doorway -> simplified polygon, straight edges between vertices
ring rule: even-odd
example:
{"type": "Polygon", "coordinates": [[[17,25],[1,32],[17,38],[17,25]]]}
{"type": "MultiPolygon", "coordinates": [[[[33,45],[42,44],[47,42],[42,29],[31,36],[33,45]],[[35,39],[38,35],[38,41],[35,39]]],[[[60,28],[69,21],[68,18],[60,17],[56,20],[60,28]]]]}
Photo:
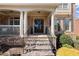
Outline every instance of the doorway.
{"type": "Polygon", "coordinates": [[[34,33],[38,34],[42,34],[44,31],[44,20],[42,19],[35,19],[34,22],[34,33]]]}

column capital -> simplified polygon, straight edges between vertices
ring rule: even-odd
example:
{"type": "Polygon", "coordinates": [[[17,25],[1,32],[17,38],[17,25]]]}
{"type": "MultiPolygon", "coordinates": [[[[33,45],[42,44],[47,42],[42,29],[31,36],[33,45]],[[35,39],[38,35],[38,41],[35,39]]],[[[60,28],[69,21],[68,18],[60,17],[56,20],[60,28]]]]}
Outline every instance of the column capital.
{"type": "Polygon", "coordinates": [[[19,9],[19,12],[28,12],[32,10],[33,9],[19,9]]]}

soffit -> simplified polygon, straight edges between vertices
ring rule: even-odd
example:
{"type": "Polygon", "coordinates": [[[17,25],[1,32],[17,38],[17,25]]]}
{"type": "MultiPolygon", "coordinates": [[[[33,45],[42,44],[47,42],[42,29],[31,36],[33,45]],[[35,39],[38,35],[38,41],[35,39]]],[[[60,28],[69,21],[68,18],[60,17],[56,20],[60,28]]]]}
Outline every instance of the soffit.
{"type": "Polygon", "coordinates": [[[0,2],[0,7],[7,7],[20,8],[55,8],[60,4],[56,3],[8,3],[10,4],[6,3],[2,3],[2,5],[0,2]]]}

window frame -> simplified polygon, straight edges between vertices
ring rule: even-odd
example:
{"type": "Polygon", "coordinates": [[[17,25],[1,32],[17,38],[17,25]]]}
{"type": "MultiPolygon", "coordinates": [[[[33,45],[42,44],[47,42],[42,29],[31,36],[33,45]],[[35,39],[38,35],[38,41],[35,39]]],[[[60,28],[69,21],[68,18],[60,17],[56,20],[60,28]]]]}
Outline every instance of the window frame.
{"type": "Polygon", "coordinates": [[[67,18],[66,19],[65,18],[63,22],[66,20],[70,21],[69,22],[68,26],[68,30],[65,30],[65,24],[63,23],[64,24],[64,28],[65,32],[71,32],[71,26],[72,28],[71,24],[71,20],[67,18]]]}
{"type": "Polygon", "coordinates": [[[63,10],[64,9],[68,9],[68,3],[64,3],[63,6],[63,10]],[[64,7],[65,5],[67,7],[65,8],[64,7]]]}
{"type": "Polygon", "coordinates": [[[63,3],[59,5],[58,9],[68,9],[68,3],[63,3]],[[64,8],[64,5],[67,4],[67,8],[64,8]]]}
{"type": "Polygon", "coordinates": [[[19,22],[18,26],[19,24],[20,26],[20,20],[18,19],[13,18],[15,17],[10,17],[8,20],[8,25],[11,25],[10,22],[12,19],[13,23],[12,25],[15,25],[15,21],[18,20],[19,22]]]}

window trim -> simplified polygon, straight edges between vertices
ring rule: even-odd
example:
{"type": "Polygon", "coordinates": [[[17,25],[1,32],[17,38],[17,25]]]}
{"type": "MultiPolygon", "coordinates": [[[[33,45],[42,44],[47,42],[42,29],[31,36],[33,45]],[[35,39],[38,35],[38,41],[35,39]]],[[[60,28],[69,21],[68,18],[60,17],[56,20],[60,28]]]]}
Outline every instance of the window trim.
{"type": "Polygon", "coordinates": [[[63,3],[59,5],[61,5],[61,9],[60,7],[57,8],[61,10],[64,9],[65,10],[69,8],[68,5],[69,7],[68,3],[63,3]],[[64,8],[64,4],[67,4],[67,8],[64,8]]]}
{"type": "Polygon", "coordinates": [[[67,26],[69,26],[68,30],[65,30],[65,24],[64,27],[65,32],[71,32],[71,27],[72,27],[71,23],[71,19],[67,18],[63,20],[69,20],[69,25],[67,26]]]}
{"type": "Polygon", "coordinates": [[[9,18],[8,21],[8,25],[10,25],[10,21],[13,20],[13,25],[15,25],[14,22],[16,20],[20,20],[18,19],[14,19],[14,16],[13,18],[9,18]]]}
{"type": "Polygon", "coordinates": [[[63,5],[63,9],[68,9],[68,3],[64,3],[63,5]],[[66,4],[66,8],[64,8],[64,4],[66,4]]]}

